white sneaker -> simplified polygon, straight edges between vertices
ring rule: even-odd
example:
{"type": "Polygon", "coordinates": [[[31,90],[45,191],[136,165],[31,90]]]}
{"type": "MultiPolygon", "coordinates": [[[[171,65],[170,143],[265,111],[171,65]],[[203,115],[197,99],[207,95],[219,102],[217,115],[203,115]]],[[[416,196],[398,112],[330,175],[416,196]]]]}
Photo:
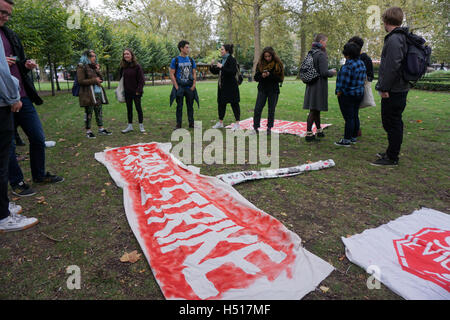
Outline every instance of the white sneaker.
{"type": "Polygon", "coordinates": [[[224,127],[223,122],[218,121],[212,128],[215,129],[223,128],[224,127]]]}
{"type": "Polygon", "coordinates": [[[145,130],[143,124],[139,124],[139,129],[141,133],[143,133],[147,131],[145,130]]]}
{"type": "Polygon", "coordinates": [[[240,125],[238,123],[234,123],[231,130],[234,131],[240,130],[240,125]]]}
{"type": "Polygon", "coordinates": [[[18,214],[22,213],[22,207],[20,205],[16,205],[15,202],[9,202],[9,209],[10,213],[18,214]]]}
{"type": "Polygon", "coordinates": [[[56,142],[54,141],[45,141],[45,145],[47,148],[54,147],[56,144],[56,142]]]}
{"type": "Polygon", "coordinates": [[[120,131],[123,133],[127,133],[131,131],[133,131],[133,127],[132,124],[128,124],[127,128],[126,128],[123,130],[120,131]]]}
{"type": "Polygon", "coordinates": [[[27,229],[32,227],[38,223],[38,219],[34,218],[28,218],[24,216],[12,213],[6,218],[1,220],[0,221],[0,233],[7,232],[19,231],[27,229]]]}

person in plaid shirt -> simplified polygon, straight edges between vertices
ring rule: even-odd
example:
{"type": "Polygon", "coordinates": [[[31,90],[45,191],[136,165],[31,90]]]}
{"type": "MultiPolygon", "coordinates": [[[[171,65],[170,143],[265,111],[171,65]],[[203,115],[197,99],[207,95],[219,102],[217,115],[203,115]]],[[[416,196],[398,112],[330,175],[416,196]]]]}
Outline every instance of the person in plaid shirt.
{"type": "Polygon", "coordinates": [[[344,46],[343,53],[346,59],[346,63],[342,67],[338,73],[336,83],[336,93],[342,114],[345,121],[345,127],[344,138],[337,142],[334,145],[349,147],[352,143],[356,143],[356,137],[360,127],[359,114],[359,107],[364,95],[364,84],[366,77],[366,68],[364,64],[360,59],[360,49],[357,44],[350,42],[344,46]]]}

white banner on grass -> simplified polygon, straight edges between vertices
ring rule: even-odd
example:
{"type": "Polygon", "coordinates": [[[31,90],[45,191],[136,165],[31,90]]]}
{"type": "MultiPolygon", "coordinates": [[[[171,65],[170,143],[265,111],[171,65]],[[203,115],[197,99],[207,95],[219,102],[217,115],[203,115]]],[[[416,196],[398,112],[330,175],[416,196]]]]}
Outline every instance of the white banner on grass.
{"type": "Polygon", "coordinates": [[[346,255],[350,261],[367,270],[378,270],[373,276],[399,295],[407,299],[418,299],[437,300],[450,299],[450,215],[433,209],[423,208],[374,229],[365,230],[363,233],[342,239],[346,247],[346,255]]]}
{"type": "Polygon", "coordinates": [[[198,170],[186,166],[169,153],[171,144],[147,143],[111,149],[95,154],[95,158],[106,166],[115,183],[124,190],[124,206],[128,221],[151,267],[156,280],[167,299],[299,299],[311,291],[333,271],[332,266],[303,248],[300,237],[286,228],[282,223],[256,207],[238,193],[234,188],[217,178],[198,174],[198,170]]]}
{"type": "Polygon", "coordinates": [[[262,179],[271,178],[287,177],[301,174],[307,171],[312,171],[324,169],[329,168],[335,166],[334,160],[330,159],[325,161],[319,161],[312,163],[305,164],[293,167],[285,168],[273,169],[257,171],[245,171],[223,174],[216,176],[218,178],[230,185],[235,185],[246,181],[262,179]]]}

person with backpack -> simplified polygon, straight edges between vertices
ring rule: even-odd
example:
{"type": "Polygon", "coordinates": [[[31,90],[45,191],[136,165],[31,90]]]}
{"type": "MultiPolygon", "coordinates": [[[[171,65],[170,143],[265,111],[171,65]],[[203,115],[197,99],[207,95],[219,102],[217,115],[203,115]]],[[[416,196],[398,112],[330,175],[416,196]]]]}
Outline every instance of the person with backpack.
{"type": "Polygon", "coordinates": [[[95,116],[98,129],[98,134],[103,135],[111,135],[112,133],[103,127],[102,106],[104,104],[108,104],[108,100],[104,89],[101,85],[103,78],[100,71],[100,67],[97,63],[95,51],[91,50],[87,50],[83,54],[80,59],[77,69],[77,80],[80,87],[79,90],[79,106],[85,109],[85,119],[86,137],[91,139],[96,138],[91,129],[92,114],[95,112],[95,116]]]}
{"type": "Polygon", "coordinates": [[[172,59],[170,66],[170,78],[172,82],[174,90],[176,91],[176,100],[177,104],[176,115],[176,125],[175,129],[178,129],[182,127],[182,119],[183,99],[185,98],[186,102],[189,128],[194,128],[194,111],[193,107],[196,90],[196,63],[189,55],[190,49],[189,42],[185,40],[181,40],[178,44],[178,48],[180,52],[180,55],[172,59]]]}
{"type": "Polygon", "coordinates": [[[280,85],[284,80],[284,66],[280,59],[272,47],[265,47],[263,50],[256,68],[254,79],[258,84],[258,94],[254,110],[253,125],[256,134],[258,132],[262,112],[267,100],[268,102],[268,113],[267,134],[271,134],[271,130],[274,125],[275,115],[275,109],[277,104],[280,91],[280,85]]]}
{"type": "Polygon", "coordinates": [[[120,132],[127,133],[134,130],[132,124],[133,118],[133,100],[138,114],[139,128],[141,133],[145,132],[143,124],[143,114],[141,104],[141,99],[145,82],[143,69],[137,62],[135,55],[131,49],[125,49],[123,52],[123,57],[120,66],[120,78],[123,78],[123,82],[125,95],[125,99],[127,110],[128,126],[120,132]]]}
{"type": "Polygon", "coordinates": [[[314,141],[316,137],[320,138],[324,137],[323,129],[321,128],[320,111],[328,111],[328,78],[336,75],[336,70],[334,69],[328,70],[328,59],[326,49],[328,38],[326,35],[320,33],[315,36],[312,48],[305,59],[304,64],[308,61],[306,71],[300,70],[300,76],[302,79],[303,74],[313,74],[312,78],[306,83],[306,87],[303,106],[303,109],[310,110],[307,120],[307,131],[305,139],[308,142],[314,141]],[[315,123],[317,135],[315,136],[312,131],[312,127],[315,123]]]}
{"type": "Polygon", "coordinates": [[[357,134],[359,130],[360,123],[358,114],[360,105],[364,95],[364,85],[366,77],[366,68],[360,57],[360,48],[355,42],[348,42],[344,47],[342,52],[346,60],[346,61],[338,73],[336,83],[336,88],[335,92],[338,97],[339,104],[345,123],[344,137],[335,143],[335,145],[347,147],[350,147],[352,143],[356,143],[357,139],[357,134]]]}
{"type": "Polygon", "coordinates": [[[222,59],[220,63],[214,64],[214,60],[210,66],[210,73],[219,75],[217,95],[218,109],[219,120],[212,128],[224,128],[223,121],[226,111],[226,105],[230,102],[236,122],[233,126],[232,130],[238,130],[240,127],[239,123],[240,119],[240,96],[238,80],[236,76],[238,72],[238,65],[235,58],[232,56],[233,52],[233,44],[225,44],[220,47],[222,59]]]}
{"type": "Polygon", "coordinates": [[[408,48],[408,36],[409,32],[408,28],[401,27],[404,15],[402,9],[398,7],[390,7],[382,15],[385,31],[388,32],[384,40],[378,76],[379,78],[375,89],[380,92],[381,100],[381,115],[383,127],[387,134],[388,142],[388,146],[385,152],[381,152],[377,154],[378,159],[370,164],[377,166],[394,166],[398,165],[401,146],[403,138],[403,127],[402,114],[406,106],[407,96],[410,86],[409,81],[405,79],[405,75],[404,64],[407,58],[408,48]]]}

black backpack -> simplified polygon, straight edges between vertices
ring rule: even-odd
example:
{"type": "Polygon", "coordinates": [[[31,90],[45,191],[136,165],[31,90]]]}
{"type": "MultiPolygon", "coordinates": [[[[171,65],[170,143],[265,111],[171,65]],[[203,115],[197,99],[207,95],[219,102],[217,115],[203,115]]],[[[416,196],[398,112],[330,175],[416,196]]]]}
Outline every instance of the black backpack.
{"type": "Polygon", "coordinates": [[[320,74],[319,74],[314,66],[313,55],[314,52],[311,49],[306,56],[300,67],[299,74],[300,79],[306,84],[311,84],[313,83],[320,78],[320,74]]]}
{"type": "Polygon", "coordinates": [[[418,81],[427,71],[427,68],[430,64],[431,48],[425,45],[425,39],[419,36],[401,29],[398,29],[395,31],[405,34],[407,43],[407,52],[405,57],[402,62],[403,75],[404,81],[414,82],[418,81]]]}

